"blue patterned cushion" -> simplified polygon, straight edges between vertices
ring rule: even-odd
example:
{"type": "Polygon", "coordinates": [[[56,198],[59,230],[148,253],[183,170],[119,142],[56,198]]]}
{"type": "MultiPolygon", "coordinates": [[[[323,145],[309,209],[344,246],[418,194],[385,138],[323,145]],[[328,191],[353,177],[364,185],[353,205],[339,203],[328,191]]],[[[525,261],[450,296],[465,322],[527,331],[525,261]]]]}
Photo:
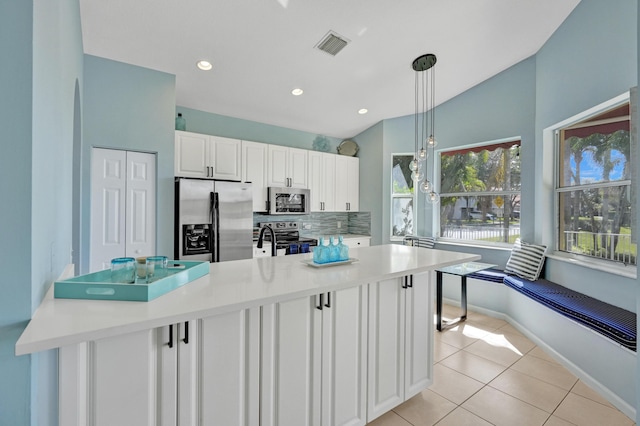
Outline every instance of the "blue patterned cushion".
{"type": "Polygon", "coordinates": [[[511,274],[534,281],[538,279],[544,263],[546,246],[533,244],[522,241],[518,238],[515,242],[509,259],[505,268],[505,272],[511,274]]]}
{"type": "Polygon", "coordinates": [[[555,311],[588,327],[627,348],[636,351],[637,342],[636,314],[616,306],[607,303],[543,279],[532,281],[508,275],[504,280],[504,284],[539,302],[555,311]]]}
{"type": "Polygon", "coordinates": [[[467,275],[468,278],[473,278],[481,280],[488,281],[496,283],[503,283],[503,279],[508,276],[504,271],[497,269],[486,269],[484,270],[478,271],[467,275]]]}

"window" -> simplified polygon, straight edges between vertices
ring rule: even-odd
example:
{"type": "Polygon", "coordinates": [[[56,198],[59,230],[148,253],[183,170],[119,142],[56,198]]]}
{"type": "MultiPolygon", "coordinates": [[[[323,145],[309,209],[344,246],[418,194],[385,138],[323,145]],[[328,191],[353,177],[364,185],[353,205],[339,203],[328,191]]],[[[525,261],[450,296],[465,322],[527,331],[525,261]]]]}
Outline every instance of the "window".
{"type": "Polygon", "coordinates": [[[414,229],[414,190],[409,163],[414,159],[414,154],[392,154],[391,193],[391,240],[400,240],[407,235],[413,235],[414,229]]]}
{"type": "Polygon", "coordinates": [[[519,139],[510,139],[459,149],[440,152],[440,238],[487,243],[513,243],[520,234],[520,176],[519,139]]]}
{"type": "Polygon", "coordinates": [[[636,266],[637,246],[632,236],[635,232],[634,203],[632,196],[632,178],[636,165],[631,161],[632,149],[630,129],[629,102],[625,102],[588,118],[557,130],[557,167],[556,188],[558,232],[557,239],[557,250],[636,266]]]}

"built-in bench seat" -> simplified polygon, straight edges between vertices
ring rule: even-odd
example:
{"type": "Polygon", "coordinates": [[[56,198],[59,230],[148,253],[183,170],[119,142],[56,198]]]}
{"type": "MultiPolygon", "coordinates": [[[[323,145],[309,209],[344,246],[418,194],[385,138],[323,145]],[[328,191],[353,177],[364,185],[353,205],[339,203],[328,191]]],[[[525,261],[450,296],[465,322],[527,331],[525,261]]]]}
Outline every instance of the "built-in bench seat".
{"type": "MultiPolygon", "coordinates": [[[[500,269],[492,268],[471,273],[466,277],[497,283],[502,283],[553,310],[601,334],[628,349],[636,352],[637,346],[636,314],[619,307],[607,303],[541,278],[533,281],[509,274],[500,269]]],[[[405,238],[404,244],[427,248],[433,248],[436,241],[429,237],[414,237],[410,236],[405,238]]]]}
{"type": "Polygon", "coordinates": [[[497,283],[502,283],[553,310],[601,334],[628,349],[636,351],[637,347],[637,337],[636,314],[619,307],[607,303],[541,278],[532,281],[508,274],[498,269],[486,269],[471,274],[467,277],[497,283]]]}
{"type": "MultiPolygon", "coordinates": [[[[636,418],[636,397],[637,343],[636,314],[585,295],[544,279],[526,280],[498,269],[488,269],[469,275],[468,300],[475,310],[506,320],[560,362],[573,373],[631,418],[636,418]]],[[[419,241],[406,241],[409,245],[433,247],[431,239],[424,241],[420,237],[419,241]]],[[[443,292],[450,297],[451,302],[459,301],[455,285],[443,292]]]]}
{"type": "Polygon", "coordinates": [[[507,275],[503,281],[505,285],[531,298],[561,314],[577,322],[586,326],[631,350],[636,351],[637,340],[636,323],[636,314],[626,310],[591,297],[544,279],[532,281],[515,276],[507,275]]]}

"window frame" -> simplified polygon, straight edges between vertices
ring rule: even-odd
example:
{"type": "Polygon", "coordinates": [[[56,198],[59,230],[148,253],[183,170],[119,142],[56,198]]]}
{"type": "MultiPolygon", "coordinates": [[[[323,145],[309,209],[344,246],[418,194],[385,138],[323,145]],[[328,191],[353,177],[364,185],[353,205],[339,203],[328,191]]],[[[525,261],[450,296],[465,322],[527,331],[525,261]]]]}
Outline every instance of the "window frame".
{"type": "MultiPolygon", "coordinates": [[[[629,269],[633,269],[635,277],[637,268],[637,252],[636,255],[636,264],[629,264],[619,261],[560,249],[561,243],[561,198],[564,194],[580,191],[616,187],[629,186],[630,191],[634,184],[632,179],[586,183],[579,185],[573,185],[563,184],[562,177],[563,168],[561,152],[561,136],[562,132],[580,125],[589,126],[585,124],[590,120],[627,104],[631,104],[631,92],[627,91],[621,95],[590,108],[544,130],[543,137],[544,141],[552,140],[551,155],[553,159],[554,172],[552,185],[550,190],[552,199],[553,211],[551,221],[553,225],[551,240],[545,242],[552,250],[553,257],[562,260],[570,260],[583,266],[627,276],[629,275],[629,269]]],[[[632,201],[630,209],[636,209],[635,205],[632,201]]],[[[634,143],[631,133],[629,144],[634,143]]],[[[633,120],[631,111],[629,121],[633,120]]],[[[638,225],[632,222],[631,226],[638,225]]],[[[629,159],[632,163],[634,159],[629,159]]]]}
{"type": "Polygon", "coordinates": [[[405,156],[414,159],[415,153],[413,152],[393,152],[390,159],[391,165],[390,182],[389,215],[389,239],[393,242],[402,242],[405,236],[394,235],[394,199],[412,199],[412,211],[411,215],[412,225],[412,233],[406,235],[417,235],[417,221],[416,223],[417,216],[416,212],[417,200],[417,194],[414,186],[413,185],[411,195],[405,194],[395,193],[393,188],[394,178],[393,174],[394,162],[395,157],[405,156]]]}
{"type": "MultiPolygon", "coordinates": [[[[467,150],[473,150],[482,147],[490,147],[495,145],[499,145],[511,142],[515,145],[517,140],[521,144],[523,139],[519,136],[513,136],[499,139],[440,149],[436,151],[435,158],[436,167],[434,167],[434,171],[438,177],[437,182],[438,188],[442,191],[441,173],[442,159],[444,153],[467,150]]],[[[500,248],[511,248],[512,244],[500,241],[496,242],[492,242],[480,240],[449,238],[441,235],[441,208],[439,208],[433,219],[435,233],[439,241],[458,245],[500,248]]],[[[440,193],[440,197],[453,196],[464,196],[463,194],[470,194],[474,197],[492,196],[491,197],[519,194],[521,201],[522,197],[522,188],[518,190],[485,191],[440,193]]]]}

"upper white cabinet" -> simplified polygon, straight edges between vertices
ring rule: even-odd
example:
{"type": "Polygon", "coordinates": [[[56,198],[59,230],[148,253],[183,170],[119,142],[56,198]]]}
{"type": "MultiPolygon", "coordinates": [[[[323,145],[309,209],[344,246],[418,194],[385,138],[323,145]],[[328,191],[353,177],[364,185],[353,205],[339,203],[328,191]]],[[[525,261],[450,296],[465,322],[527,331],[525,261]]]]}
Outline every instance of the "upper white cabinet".
{"type": "Polygon", "coordinates": [[[281,187],[304,188],[308,188],[307,177],[307,150],[268,144],[268,186],[281,187]]]}
{"type": "Polygon", "coordinates": [[[182,131],[175,131],[175,176],[251,182],[253,187],[253,212],[267,212],[268,187],[285,187],[310,189],[311,199],[311,212],[355,212],[359,210],[359,158],[316,151],[194,133],[182,131]]]}
{"type": "Polygon", "coordinates": [[[242,176],[241,169],[241,140],[180,131],[176,131],[175,136],[175,176],[241,181],[242,176]]]}
{"type": "Polygon", "coordinates": [[[267,211],[267,202],[268,156],[268,144],[246,141],[242,141],[242,182],[252,182],[253,196],[253,212],[262,212],[267,211]]]}
{"type": "Polygon", "coordinates": [[[261,425],[269,426],[326,425],[366,425],[366,349],[367,285],[263,306],[262,334],[261,425]]]}
{"type": "Polygon", "coordinates": [[[336,155],[336,174],[335,195],[336,211],[358,212],[359,208],[359,158],[339,155],[336,155]]]}
{"type": "Polygon", "coordinates": [[[410,398],[429,386],[432,381],[432,369],[433,349],[431,345],[433,329],[433,310],[430,302],[431,286],[430,272],[369,284],[368,377],[368,418],[369,422],[410,398]]]}
{"type": "Polygon", "coordinates": [[[336,155],[332,154],[314,151],[309,151],[308,156],[308,182],[311,198],[311,212],[331,212],[335,211],[335,192],[336,178],[335,174],[336,166],[336,155]]]}

